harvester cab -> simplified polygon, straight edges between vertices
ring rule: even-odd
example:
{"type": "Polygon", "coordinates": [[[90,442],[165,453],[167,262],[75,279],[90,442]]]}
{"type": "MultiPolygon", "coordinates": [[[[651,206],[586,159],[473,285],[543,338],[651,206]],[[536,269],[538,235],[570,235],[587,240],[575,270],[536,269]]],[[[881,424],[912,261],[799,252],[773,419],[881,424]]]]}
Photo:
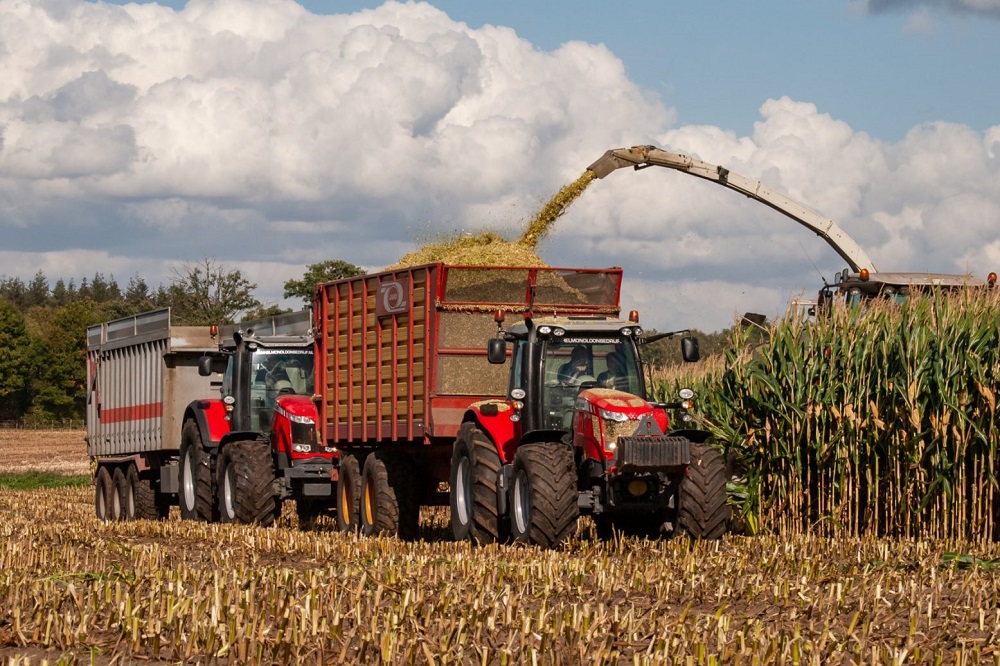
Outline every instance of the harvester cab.
{"type": "Polygon", "coordinates": [[[902,303],[912,296],[935,290],[951,292],[973,289],[983,289],[995,287],[998,275],[994,272],[990,272],[986,280],[970,275],[935,273],[897,272],[884,272],[872,273],[865,269],[854,271],[845,269],[836,275],[833,284],[826,285],[819,291],[816,306],[808,314],[819,314],[828,313],[833,303],[840,301],[848,307],[863,307],[874,299],[878,299],[898,303],[902,303]]]}

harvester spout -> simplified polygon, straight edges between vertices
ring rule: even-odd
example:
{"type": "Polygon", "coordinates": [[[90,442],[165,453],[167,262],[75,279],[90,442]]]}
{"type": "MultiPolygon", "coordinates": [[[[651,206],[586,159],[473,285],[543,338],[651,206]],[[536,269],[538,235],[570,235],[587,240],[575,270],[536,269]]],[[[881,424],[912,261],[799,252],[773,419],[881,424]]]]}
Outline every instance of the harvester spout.
{"type": "Polygon", "coordinates": [[[597,160],[586,168],[598,178],[602,179],[617,169],[631,166],[635,166],[641,162],[641,159],[635,159],[633,153],[637,148],[623,149],[608,150],[597,160]]]}
{"type": "Polygon", "coordinates": [[[684,155],[664,151],[653,146],[646,145],[609,150],[600,158],[588,167],[587,170],[593,172],[596,177],[602,179],[617,169],[628,167],[632,167],[638,170],[653,165],[679,169],[686,169],[691,167],[694,162],[691,158],[684,155]]]}
{"type": "Polygon", "coordinates": [[[877,272],[868,254],[832,220],[787,196],[772,190],[760,181],[741,176],[720,165],[710,164],[683,154],[671,152],[649,145],[609,150],[586,169],[602,179],[617,169],[632,166],[636,171],[653,165],[672,169],[710,181],[749,197],[774,209],[822,237],[840,256],[846,260],[853,271],[858,272],[863,268],[872,273],[877,272]]]}

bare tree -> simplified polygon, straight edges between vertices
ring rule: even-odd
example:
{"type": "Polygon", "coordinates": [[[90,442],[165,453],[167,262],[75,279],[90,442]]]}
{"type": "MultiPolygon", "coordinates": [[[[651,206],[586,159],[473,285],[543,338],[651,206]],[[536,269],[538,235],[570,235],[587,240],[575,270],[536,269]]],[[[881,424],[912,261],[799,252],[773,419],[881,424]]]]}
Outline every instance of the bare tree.
{"type": "Polygon", "coordinates": [[[186,263],[174,269],[170,287],[157,293],[158,304],[171,306],[176,322],[191,325],[195,324],[232,323],[240,313],[259,308],[263,304],[252,295],[258,284],[250,282],[239,269],[231,269],[211,258],[206,258],[197,263],[186,263]]]}

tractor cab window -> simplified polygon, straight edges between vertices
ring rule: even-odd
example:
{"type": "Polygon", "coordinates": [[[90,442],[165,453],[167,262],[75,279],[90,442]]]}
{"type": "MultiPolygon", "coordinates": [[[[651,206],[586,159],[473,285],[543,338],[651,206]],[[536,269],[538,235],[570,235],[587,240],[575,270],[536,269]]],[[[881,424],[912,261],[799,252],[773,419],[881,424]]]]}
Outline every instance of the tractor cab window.
{"type": "Polygon", "coordinates": [[[313,353],[308,349],[275,349],[259,348],[254,351],[251,363],[250,404],[251,429],[260,433],[270,428],[271,416],[277,396],[285,393],[305,395],[312,395],[314,390],[313,353]]]}
{"type": "Polygon", "coordinates": [[[641,390],[639,369],[633,346],[618,338],[599,338],[573,339],[568,337],[560,340],[546,342],[543,357],[544,388],[543,409],[544,428],[568,431],[571,427],[573,412],[577,396],[582,390],[590,388],[612,389],[638,395],[641,390]]]}

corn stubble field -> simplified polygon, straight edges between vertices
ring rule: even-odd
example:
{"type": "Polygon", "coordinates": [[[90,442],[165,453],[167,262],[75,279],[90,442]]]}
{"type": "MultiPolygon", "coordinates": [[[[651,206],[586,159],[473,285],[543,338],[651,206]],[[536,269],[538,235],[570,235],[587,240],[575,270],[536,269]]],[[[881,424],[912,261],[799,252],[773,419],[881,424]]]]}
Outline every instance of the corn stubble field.
{"type": "MultiPolygon", "coordinates": [[[[581,519],[577,535],[557,551],[511,546],[476,547],[451,541],[447,510],[423,509],[420,539],[412,543],[338,533],[322,521],[314,531],[301,531],[289,506],[274,528],[181,522],[175,507],[169,520],[101,523],[94,517],[92,487],[0,491],[0,656],[9,664],[229,663],[694,664],[1000,664],[1000,466],[996,451],[1000,299],[996,295],[953,304],[936,298],[912,307],[839,312],[810,326],[790,319],[756,337],[738,332],[730,356],[660,375],[659,398],[672,399],[681,385],[697,387],[699,425],[711,430],[733,466],[734,533],[719,541],[596,539],[590,519],[581,519]]],[[[593,179],[586,173],[558,193],[515,242],[491,232],[428,244],[400,265],[442,260],[453,263],[542,265],[533,250],[559,216],[593,179]]],[[[42,472],[89,473],[82,433],[0,433],[0,489],[6,473],[42,472]]]]}
{"type": "MultiPolygon", "coordinates": [[[[340,534],[323,523],[315,532],[300,531],[288,509],[274,529],[181,522],[175,514],[166,522],[99,523],[94,517],[91,488],[65,489],[2,491],[0,500],[0,654],[8,664],[75,663],[589,663],[1000,663],[1000,601],[996,561],[1000,548],[962,542],[833,538],[806,535],[729,536],[719,542],[617,540],[605,543],[595,540],[590,522],[581,520],[578,536],[559,552],[517,547],[475,547],[450,541],[446,510],[424,510],[421,539],[412,543],[340,534]]],[[[82,433],[69,443],[84,461],[82,433]]],[[[17,442],[4,436],[5,450],[17,442]]]]}

